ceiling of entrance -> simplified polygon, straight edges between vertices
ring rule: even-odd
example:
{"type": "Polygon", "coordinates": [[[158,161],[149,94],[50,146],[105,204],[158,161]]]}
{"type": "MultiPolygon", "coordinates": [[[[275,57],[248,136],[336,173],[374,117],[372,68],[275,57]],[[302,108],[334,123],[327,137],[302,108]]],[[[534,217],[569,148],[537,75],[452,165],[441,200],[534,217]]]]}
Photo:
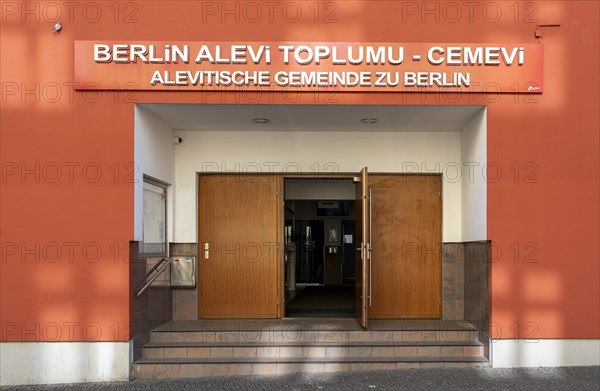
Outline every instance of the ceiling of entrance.
{"type": "Polygon", "coordinates": [[[483,106],[395,106],[327,105],[206,105],[184,104],[144,104],[140,105],[160,118],[172,128],[176,130],[215,131],[345,131],[460,131],[483,106]],[[269,119],[268,124],[259,124],[252,121],[257,118],[269,119]],[[375,123],[362,123],[364,119],[377,119],[375,123]]]}

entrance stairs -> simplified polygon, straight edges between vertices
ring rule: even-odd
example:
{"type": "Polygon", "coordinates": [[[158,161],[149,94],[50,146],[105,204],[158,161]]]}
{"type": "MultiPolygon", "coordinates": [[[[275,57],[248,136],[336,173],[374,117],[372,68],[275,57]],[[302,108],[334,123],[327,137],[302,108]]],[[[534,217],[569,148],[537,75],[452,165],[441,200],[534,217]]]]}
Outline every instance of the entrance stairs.
{"type": "Polygon", "coordinates": [[[150,342],[143,346],[143,357],[133,363],[133,377],[137,379],[157,379],[214,376],[250,375],[312,372],[330,372],[364,370],[381,370],[403,368],[415,368],[488,366],[489,362],[484,353],[484,344],[478,340],[479,331],[468,322],[460,321],[425,320],[371,320],[368,329],[362,329],[354,319],[285,319],[277,320],[219,320],[171,321],[151,332],[150,342]]]}

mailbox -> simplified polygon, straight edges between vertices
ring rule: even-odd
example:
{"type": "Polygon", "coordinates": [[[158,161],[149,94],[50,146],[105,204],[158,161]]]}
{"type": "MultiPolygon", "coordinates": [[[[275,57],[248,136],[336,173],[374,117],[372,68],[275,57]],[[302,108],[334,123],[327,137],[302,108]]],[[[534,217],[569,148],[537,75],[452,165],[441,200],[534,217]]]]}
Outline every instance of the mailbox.
{"type": "Polygon", "coordinates": [[[171,288],[193,288],[196,286],[195,277],[195,257],[172,257],[171,266],[171,288]]]}

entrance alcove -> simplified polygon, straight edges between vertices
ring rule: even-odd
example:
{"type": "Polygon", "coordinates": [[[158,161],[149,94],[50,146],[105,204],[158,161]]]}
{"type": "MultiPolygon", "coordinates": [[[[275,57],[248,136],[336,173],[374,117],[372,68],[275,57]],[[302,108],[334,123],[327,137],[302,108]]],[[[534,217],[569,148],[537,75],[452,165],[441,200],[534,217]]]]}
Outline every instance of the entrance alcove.
{"type": "MultiPolygon", "coordinates": [[[[441,237],[441,313],[444,320],[466,320],[478,326],[479,330],[487,330],[487,259],[489,255],[486,228],[486,185],[485,176],[487,135],[486,108],[481,106],[368,106],[304,105],[223,105],[143,104],[136,106],[135,139],[135,159],[138,181],[135,187],[135,241],[141,241],[143,202],[140,196],[140,182],[145,175],[167,183],[167,233],[171,255],[199,256],[198,241],[198,182],[201,175],[228,174],[279,174],[290,176],[302,174],[314,177],[357,172],[364,166],[372,173],[440,175],[442,212],[441,237]],[[181,143],[174,144],[174,137],[181,137],[181,143]]],[[[193,320],[199,317],[198,305],[200,292],[196,289],[176,289],[169,293],[172,298],[171,311],[173,320],[193,320]]]]}

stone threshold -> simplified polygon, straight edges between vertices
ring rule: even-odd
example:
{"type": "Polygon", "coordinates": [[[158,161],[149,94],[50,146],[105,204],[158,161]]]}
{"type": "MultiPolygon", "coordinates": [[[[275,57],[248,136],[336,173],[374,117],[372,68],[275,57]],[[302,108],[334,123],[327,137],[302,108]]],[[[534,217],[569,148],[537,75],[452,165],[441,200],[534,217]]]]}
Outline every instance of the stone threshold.
{"type": "Polygon", "coordinates": [[[410,347],[415,346],[484,346],[480,341],[381,341],[335,341],[331,342],[312,343],[294,342],[208,342],[204,343],[200,342],[150,342],[144,345],[144,348],[174,348],[197,347],[246,347],[250,348],[255,347],[341,347],[398,346],[406,346],[410,347]]]}
{"type": "Polygon", "coordinates": [[[364,329],[353,319],[303,318],[285,318],[283,319],[232,319],[188,320],[170,321],[153,330],[153,332],[226,332],[245,331],[243,332],[268,331],[361,331],[367,332],[372,331],[473,331],[478,329],[469,322],[462,320],[412,319],[370,320],[368,329],[364,329]]]}

